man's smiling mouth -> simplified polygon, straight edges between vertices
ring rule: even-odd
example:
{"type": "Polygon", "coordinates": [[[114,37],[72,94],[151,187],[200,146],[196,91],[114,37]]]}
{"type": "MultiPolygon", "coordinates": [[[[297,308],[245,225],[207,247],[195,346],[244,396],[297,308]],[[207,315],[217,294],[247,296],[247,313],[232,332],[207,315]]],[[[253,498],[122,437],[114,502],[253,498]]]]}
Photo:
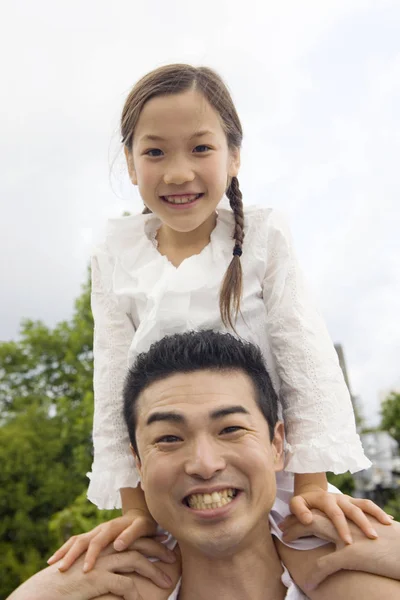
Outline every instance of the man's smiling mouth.
{"type": "Polygon", "coordinates": [[[196,493],[185,497],[184,502],[190,509],[203,510],[221,508],[231,502],[237,495],[239,490],[232,488],[228,488],[223,490],[215,491],[211,493],[196,493]]]}

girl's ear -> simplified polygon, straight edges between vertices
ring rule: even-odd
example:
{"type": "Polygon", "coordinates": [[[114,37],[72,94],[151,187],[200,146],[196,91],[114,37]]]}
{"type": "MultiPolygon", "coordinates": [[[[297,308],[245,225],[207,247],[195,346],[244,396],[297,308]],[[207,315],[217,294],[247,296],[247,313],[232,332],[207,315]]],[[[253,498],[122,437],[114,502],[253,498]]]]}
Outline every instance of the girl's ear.
{"type": "Polygon", "coordinates": [[[228,172],[229,178],[237,177],[239,172],[240,166],[240,148],[236,148],[230,151],[230,162],[228,172]]]}
{"type": "Polygon", "coordinates": [[[274,469],[276,472],[282,470],[284,466],[284,425],[282,421],[278,421],[275,427],[274,433],[274,437],[272,441],[272,450],[274,458],[274,469]]]}
{"type": "Polygon", "coordinates": [[[133,158],[133,154],[125,145],[124,147],[124,151],[128,169],[129,174],[131,181],[134,185],[137,185],[137,179],[136,172],[134,167],[133,158]]]}

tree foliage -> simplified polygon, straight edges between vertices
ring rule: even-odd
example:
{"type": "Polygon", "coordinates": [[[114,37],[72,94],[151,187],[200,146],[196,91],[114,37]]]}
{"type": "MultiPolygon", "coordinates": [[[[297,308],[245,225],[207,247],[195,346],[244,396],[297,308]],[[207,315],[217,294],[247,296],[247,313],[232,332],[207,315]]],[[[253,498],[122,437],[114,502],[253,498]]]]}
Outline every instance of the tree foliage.
{"type": "Polygon", "coordinates": [[[390,434],[397,442],[400,446],[400,393],[392,392],[388,397],[383,403],[381,413],[382,418],[381,423],[381,428],[389,432],[390,434]]]}
{"type": "Polygon", "coordinates": [[[87,530],[114,514],[98,510],[86,500],[87,479],[85,474],[90,468],[92,460],[92,447],[91,434],[93,410],[93,394],[92,390],[93,360],[92,344],[93,322],[90,307],[90,290],[87,282],[75,304],[73,316],[69,322],[63,321],[51,329],[39,321],[26,320],[22,322],[19,340],[0,344],[0,537],[0,598],[4,598],[27,577],[46,565],[46,560],[60,544],[72,534],[87,530]]]}
{"type": "MultiPolygon", "coordinates": [[[[400,393],[391,392],[382,405],[381,414],[381,428],[388,431],[390,434],[397,442],[400,448],[400,393]]],[[[400,499],[399,488],[395,488],[389,495],[389,499],[385,507],[386,512],[392,515],[396,520],[400,521],[400,499]]],[[[400,473],[397,473],[397,480],[400,484],[400,473]]]]}
{"type": "Polygon", "coordinates": [[[330,483],[338,488],[341,492],[345,494],[352,495],[355,488],[355,484],[354,479],[351,473],[348,472],[336,475],[332,473],[327,473],[327,478],[330,483]]]}

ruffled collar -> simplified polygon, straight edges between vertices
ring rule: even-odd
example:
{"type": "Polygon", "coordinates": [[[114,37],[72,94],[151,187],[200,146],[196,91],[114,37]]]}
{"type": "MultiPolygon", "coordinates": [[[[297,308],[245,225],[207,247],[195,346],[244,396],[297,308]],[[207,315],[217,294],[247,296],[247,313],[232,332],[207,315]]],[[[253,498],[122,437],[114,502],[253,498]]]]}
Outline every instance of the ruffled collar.
{"type": "MultiPolygon", "coordinates": [[[[213,260],[218,260],[222,258],[222,254],[227,250],[231,251],[229,245],[229,240],[233,240],[233,236],[234,220],[232,212],[229,206],[229,202],[225,197],[218,206],[216,224],[210,236],[210,241],[199,254],[193,256],[200,256],[211,250],[213,260]]],[[[146,242],[150,242],[151,247],[155,250],[160,257],[168,262],[168,258],[160,254],[158,250],[157,234],[162,224],[161,220],[154,214],[147,214],[143,226],[144,237],[146,242]]]]}

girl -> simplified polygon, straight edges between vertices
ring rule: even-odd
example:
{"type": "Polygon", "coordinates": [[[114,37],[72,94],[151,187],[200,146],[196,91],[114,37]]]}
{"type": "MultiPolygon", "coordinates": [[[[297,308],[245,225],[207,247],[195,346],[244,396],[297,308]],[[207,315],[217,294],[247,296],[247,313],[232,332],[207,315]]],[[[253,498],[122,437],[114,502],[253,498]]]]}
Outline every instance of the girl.
{"type": "Polygon", "coordinates": [[[144,214],[110,220],[105,241],[94,253],[92,264],[92,306],[95,323],[94,346],[95,373],[94,460],[87,497],[101,509],[122,507],[123,515],[87,533],[70,539],[48,562],[64,559],[60,568],[67,569],[86,548],[85,570],[91,570],[101,549],[112,541],[116,550],[124,549],[139,536],[154,535],[156,526],[148,513],[131,452],[122,413],[122,388],[126,371],[139,352],[146,351],[153,342],[168,334],[203,328],[228,330],[260,346],[282,404],[287,440],[285,473],[278,478],[278,509],[283,519],[291,511],[306,525],[313,519],[309,508],[318,508],[330,517],[345,542],[352,543],[345,517],[355,521],[368,537],[375,537],[364,511],[389,524],[392,520],[371,502],[328,492],[325,472],[353,472],[370,467],[357,434],[352,405],[332,343],[323,322],[309,298],[284,219],[273,209],[243,207],[238,178],[243,130],[229,93],[219,76],[210,69],[171,64],[147,74],[134,87],[126,100],[121,119],[122,140],[131,181],[138,187],[145,206],[144,214]]]}

